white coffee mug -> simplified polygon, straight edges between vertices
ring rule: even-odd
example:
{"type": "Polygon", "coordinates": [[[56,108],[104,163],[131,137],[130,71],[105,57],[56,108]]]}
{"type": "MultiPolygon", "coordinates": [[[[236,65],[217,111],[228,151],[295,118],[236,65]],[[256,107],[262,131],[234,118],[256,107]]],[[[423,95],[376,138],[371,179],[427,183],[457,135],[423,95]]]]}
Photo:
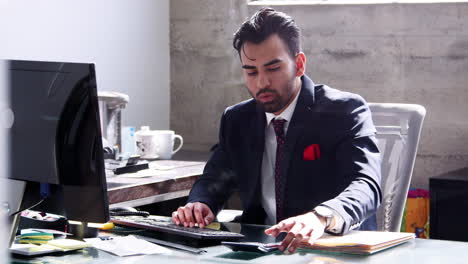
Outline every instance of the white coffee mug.
{"type": "Polygon", "coordinates": [[[140,130],[135,133],[137,153],[143,159],[155,159],[159,158],[158,152],[160,147],[159,145],[158,136],[156,132],[150,130],[148,126],[142,126],[140,130]]]}
{"type": "Polygon", "coordinates": [[[157,153],[160,159],[171,159],[173,154],[174,154],[180,150],[183,145],[183,140],[182,136],[178,135],[172,130],[156,130],[153,132],[155,132],[157,140],[159,147],[157,153]],[[175,139],[179,139],[180,141],[179,145],[174,151],[174,147],[175,139]]]}

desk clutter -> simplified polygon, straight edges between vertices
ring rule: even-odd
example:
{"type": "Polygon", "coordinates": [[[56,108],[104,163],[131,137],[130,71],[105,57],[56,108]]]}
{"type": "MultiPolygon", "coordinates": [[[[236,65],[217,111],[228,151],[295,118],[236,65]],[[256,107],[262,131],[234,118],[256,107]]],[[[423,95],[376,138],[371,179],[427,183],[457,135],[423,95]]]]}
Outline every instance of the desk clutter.
{"type": "Polygon", "coordinates": [[[11,253],[28,257],[55,254],[61,254],[86,248],[93,247],[121,257],[128,256],[152,254],[172,254],[171,250],[167,248],[136,237],[132,235],[124,236],[102,236],[94,238],[87,238],[82,241],[65,237],[70,234],[64,232],[47,229],[24,229],[10,248],[11,253]]]}
{"type": "Polygon", "coordinates": [[[105,160],[106,176],[109,177],[140,178],[152,177],[157,176],[165,176],[173,174],[181,171],[176,169],[179,169],[203,165],[206,164],[204,162],[188,161],[165,160],[149,161],[143,160],[139,160],[137,154],[134,159],[125,160],[121,161],[115,160],[105,160]]]}
{"type": "MultiPolygon", "coordinates": [[[[127,229],[122,233],[117,230],[103,233],[101,232],[99,237],[91,238],[87,238],[82,241],[65,238],[68,233],[45,229],[27,229],[22,231],[21,235],[17,237],[16,243],[10,248],[10,252],[26,256],[35,256],[60,253],[61,254],[90,247],[105,251],[116,256],[122,257],[139,255],[154,254],[172,255],[174,249],[195,254],[207,253],[204,247],[192,247],[184,244],[179,240],[164,240],[153,238],[146,233],[137,233],[145,236],[130,234],[127,229]]],[[[301,251],[307,250],[347,254],[370,255],[402,244],[415,239],[415,233],[409,233],[366,231],[352,231],[348,234],[343,236],[326,235],[311,244],[307,243],[301,244],[301,251]]],[[[220,239],[217,245],[221,244],[237,252],[254,252],[267,255],[276,251],[280,242],[266,244],[253,241],[249,242],[242,240],[241,242],[221,241],[220,239]]],[[[221,227],[213,224],[210,228],[218,229],[221,227]]]]}
{"type": "MultiPolygon", "coordinates": [[[[172,226],[170,217],[160,216],[149,216],[147,212],[122,210],[118,208],[111,208],[113,221],[105,224],[86,224],[86,228],[101,229],[100,233],[96,232],[95,237],[87,238],[82,241],[75,239],[66,238],[69,237],[75,238],[73,234],[66,232],[66,230],[71,230],[70,225],[81,225],[81,222],[69,221],[65,227],[60,226],[59,228],[64,231],[35,227],[22,229],[10,248],[10,252],[17,255],[32,257],[53,254],[61,254],[86,248],[93,247],[107,252],[120,257],[151,254],[172,254],[172,248],[195,254],[207,253],[202,249],[188,246],[177,240],[167,241],[167,237],[163,240],[152,237],[150,233],[156,230],[164,234],[173,232],[174,227],[168,229],[167,225],[172,226]],[[134,219],[135,217],[139,219],[150,220],[163,224],[161,228],[151,229],[144,225],[138,225],[136,231],[122,228],[113,226],[115,222],[120,223],[127,218],[134,219]],[[133,235],[133,231],[139,234],[145,234],[150,236],[133,235]],[[149,232],[140,233],[145,230],[149,232]]],[[[219,244],[222,239],[242,238],[244,236],[240,234],[221,230],[221,224],[214,222],[207,226],[207,228],[189,228],[178,226],[175,229],[177,234],[196,239],[213,239],[217,240],[219,244]],[[194,232],[194,229],[199,232],[194,232]]],[[[23,211],[24,219],[32,219],[40,221],[40,227],[44,226],[43,221],[49,220],[55,222],[56,215],[47,214],[30,210],[23,211]]],[[[36,224],[36,222],[27,222],[30,224],[36,224]]],[[[133,221],[130,226],[134,226],[133,221]]]]}
{"type": "Polygon", "coordinates": [[[73,239],[67,239],[66,236],[71,234],[60,231],[48,229],[24,229],[10,248],[11,253],[27,256],[33,256],[54,253],[62,253],[90,247],[91,244],[81,241],[73,239]]]}
{"type": "Polygon", "coordinates": [[[90,244],[96,248],[110,253],[121,257],[128,256],[140,255],[151,254],[171,254],[172,250],[147,241],[136,237],[132,235],[126,236],[102,236],[97,238],[93,238],[85,239],[86,242],[90,244]]]}

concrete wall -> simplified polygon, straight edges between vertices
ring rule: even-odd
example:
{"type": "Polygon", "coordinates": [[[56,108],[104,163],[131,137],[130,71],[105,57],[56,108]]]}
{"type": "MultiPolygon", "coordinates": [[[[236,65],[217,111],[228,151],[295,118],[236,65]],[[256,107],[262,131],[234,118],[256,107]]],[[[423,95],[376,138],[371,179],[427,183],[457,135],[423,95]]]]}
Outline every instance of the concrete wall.
{"type": "MultiPolygon", "coordinates": [[[[331,5],[289,6],[276,6],[275,9],[283,11],[293,16],[303,31],[303,49],[307,56],[307,74],[317,82],[360,94],[372,102],[392,102],[420,104],[426,106],[427,112],[411,186],[427,188],[429,177],[468,165],[468,81],[468,3],[438,4],[331,5]]],[[[244,19],[260,7],[246,5],[246,1],[237,0],[225,1],[202,1],[172,0],[171,5],[171,126],[185,137],[186,148],[206,149],[216,142],[220,115],[225,107],[249,97],[243,85],[239,61],[231,45],[232,35],[244,19]]]]}
{"type": "Polygon", "coordinates": [[[171,109],[171,127],[184,137],[184,149],[207,150],[217,141],[217,134],[220,117],[225,107],[248,97],[247,93],[244,89],[235,52],[232,48],[232,35],[247,13],[247,6],[242,4],[244,0],[208,1],[175,0],[170,3],[171,74],[171,105],[175,107],[171,109]]]}
{"type": "Polygon", "coordinates": [[[0,58],[8,59],[87,62],[96,62],[98,90],[118,91],[130,95],[130,102],[123,114],[123,124],[138,126],[147,124],[154,128],[165,129],[169,128],[170,91],[169,86],[169,0],[108,0],[98,1],[88,0],[72,1],[50,0],[35,1],[15,0],[0,0],[0,58]]]}

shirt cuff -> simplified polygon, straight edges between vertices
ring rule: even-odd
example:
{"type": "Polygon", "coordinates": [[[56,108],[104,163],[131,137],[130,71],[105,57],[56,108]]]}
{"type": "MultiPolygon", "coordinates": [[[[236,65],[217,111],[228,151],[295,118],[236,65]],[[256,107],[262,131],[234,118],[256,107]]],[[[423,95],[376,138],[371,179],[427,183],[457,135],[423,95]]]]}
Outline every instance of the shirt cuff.
{"type": "Polygon", "coordinates": [[[344,220],[343,218],[337,211],[330,207],[322,204],[318,206],[322,206],[325,207],[329,209],[333,212],[332,215],[334,224],[333,225],[328,227],[326,231],[327,233],[336,234],[341,234],[343,229],[344,224],[344,220]]]}

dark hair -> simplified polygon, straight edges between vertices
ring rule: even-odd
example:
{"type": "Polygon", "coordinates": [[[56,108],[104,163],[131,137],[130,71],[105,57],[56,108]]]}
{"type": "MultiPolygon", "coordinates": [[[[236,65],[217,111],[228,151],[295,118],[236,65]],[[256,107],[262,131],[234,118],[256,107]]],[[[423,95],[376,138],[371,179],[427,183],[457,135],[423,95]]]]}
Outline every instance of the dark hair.
{"type": "Polygon", "coordinates": [[[253,15],[249,20],[245,21],[234,35],[233,44],[234,48],[238,51],[239,55],[243,45],[246,42],[251,42],[257,44],[267,39],[271,35],[276,33],[287,46],[290,54],[293,58],[301,49],[300,36],[301,36],[300,29],[292,18],[284,13],[276,11],[271,8],[262,8],[253,15]]]}

